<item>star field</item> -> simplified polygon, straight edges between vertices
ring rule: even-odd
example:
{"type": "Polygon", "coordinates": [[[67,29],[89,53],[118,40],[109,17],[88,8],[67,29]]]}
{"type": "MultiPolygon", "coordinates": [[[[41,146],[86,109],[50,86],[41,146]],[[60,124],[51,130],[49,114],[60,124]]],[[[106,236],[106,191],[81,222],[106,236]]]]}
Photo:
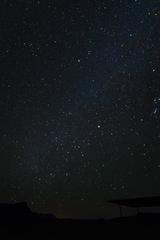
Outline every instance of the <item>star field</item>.
{"type": "Polygon", "coordinates": [[[61,217],[105,217],[105,208],[107,200],[114,198],[155,195],[160,194],[159,186],[160,174],[160,56],[160,2],[156,0],[149,1],[141,0],[89,0],[83,1],[43,0],[1,0],[0,5],[0,113],[0,202],[8,202],[27,201],[32,208],[41,211],[50,211],[61,217]]]}

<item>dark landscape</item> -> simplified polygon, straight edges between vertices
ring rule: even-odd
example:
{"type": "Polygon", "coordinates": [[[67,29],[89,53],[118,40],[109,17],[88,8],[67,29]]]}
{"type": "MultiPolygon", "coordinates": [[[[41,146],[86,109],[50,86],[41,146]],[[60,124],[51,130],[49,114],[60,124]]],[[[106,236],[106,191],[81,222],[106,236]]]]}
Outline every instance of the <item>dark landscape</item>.
{"type": "Polygon", "coordinates": [[[24,201],[23,203],[11,204],[0,204],[0,234],[6,237],[15,238],[27,239],[33,237],[41,238],[46,239],[53,239],[62,236],[74,236],[74,235],[82,237],[89,236],[93,237],[96,236],[107,236],[111,233],[114,234],[142,232],[146,233],[149,232],[160,232],[160,213],[139,213],[134,216],[122,217],[107,220],[103,219],[99,219],[95,220],[91,219],[84,220],[76,219],[60,219],[56,218],[53,214],[43,214],[32,212],[24,201]]]}

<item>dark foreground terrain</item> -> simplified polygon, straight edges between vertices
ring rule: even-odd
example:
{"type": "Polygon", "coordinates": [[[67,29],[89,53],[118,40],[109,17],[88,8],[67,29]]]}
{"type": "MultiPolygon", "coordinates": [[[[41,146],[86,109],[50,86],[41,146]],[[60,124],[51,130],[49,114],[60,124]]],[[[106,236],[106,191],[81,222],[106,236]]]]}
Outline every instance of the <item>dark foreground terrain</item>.
{"type": "Polygon", "coordinates": [[[139,214],[135,216],[130,217],[118,218],[110,220],[73,220],[69,219],[63,220],[58,219],[53,215],[33,213],[28,207],[26,203],[21,203],[19,204],[10,205],[2,204],[0,206],[0,233],[3,238],[1,239],[32,239],[30,238],[39,239],[52,239],[63,236],[64,237],[72,236],[77,237],[83,237],[88,236],[92,237],[97,236],[107,236],[113,233],[120,233],[146,232],[160,232],[160,214],[139,214]]]}

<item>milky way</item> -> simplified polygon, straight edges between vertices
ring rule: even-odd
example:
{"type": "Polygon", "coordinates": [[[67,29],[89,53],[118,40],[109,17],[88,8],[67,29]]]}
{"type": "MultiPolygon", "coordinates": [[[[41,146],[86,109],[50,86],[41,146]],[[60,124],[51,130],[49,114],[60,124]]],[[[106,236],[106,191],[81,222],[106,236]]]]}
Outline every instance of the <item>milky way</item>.
{"type": "Polygon", "coordinates": [[[160,176],[160,68],[160,2],[156,0],[149,1],[137,0],[89,0],[83,1],[43,0],[0,0],[0,105],[1,109],[0,120],[0,179],[0,202],[7,202],[27,201],[30,207],[35,210],[55,212],[57,216],[66,217],[98,217],[106,217],[106,203],[108,199],[141,196],[156,195],[160,194],[159,184],[160,176]]]}

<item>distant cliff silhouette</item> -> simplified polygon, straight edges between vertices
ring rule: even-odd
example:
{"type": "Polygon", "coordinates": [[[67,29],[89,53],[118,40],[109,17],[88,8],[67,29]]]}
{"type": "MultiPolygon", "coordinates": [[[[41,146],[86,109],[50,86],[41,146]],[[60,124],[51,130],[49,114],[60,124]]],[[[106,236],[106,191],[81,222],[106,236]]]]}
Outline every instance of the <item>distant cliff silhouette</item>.
{"type": "Polygon", "coordinates": [[[26,202],[20,202],[22,203],[10,204],[0,204],[0,222],[3,219],[9,220],[7,221],[14,220],[21,221],[27,218],[38,219],[49,219],[51,220],[56,219],[56,216],[52,214],[44,214],[32,212],[28,206],[26,202]]]}
{"type": "Polygon", "coordinates": [[[100,219],[98,220],[90,220],[58,219],[52,214],[44,214],[32,212],[26,202],[14,204],[0,204],[0,238],[3,234],[10,239],[15,236],[21,239],[30,239],[30,237],[36,237],[46,239],[52,239],[56,237],[62,236],[69,237],[73,235],[76,236],[87,237],[85,236],[96,237],[94,236],[100,237],[100,235],[108,236],[109,232],[137,232],[141,231],[145,232],[152,231],[160,232],[160,213],[138,213],[137,215],[128,217],[121,217],[109,220],[100,219]]]}
{"type": "Polygon", "coordinates": [[[55,215],[51,214],[44,214],[32,212],[25,201],[20,203],[12,204],[0,204],[0,232],[2,232],[8,234],[18,234],[28,232],[37,232],[40,234],[47,232],[55,230],[56,219],[55,215]]]}

